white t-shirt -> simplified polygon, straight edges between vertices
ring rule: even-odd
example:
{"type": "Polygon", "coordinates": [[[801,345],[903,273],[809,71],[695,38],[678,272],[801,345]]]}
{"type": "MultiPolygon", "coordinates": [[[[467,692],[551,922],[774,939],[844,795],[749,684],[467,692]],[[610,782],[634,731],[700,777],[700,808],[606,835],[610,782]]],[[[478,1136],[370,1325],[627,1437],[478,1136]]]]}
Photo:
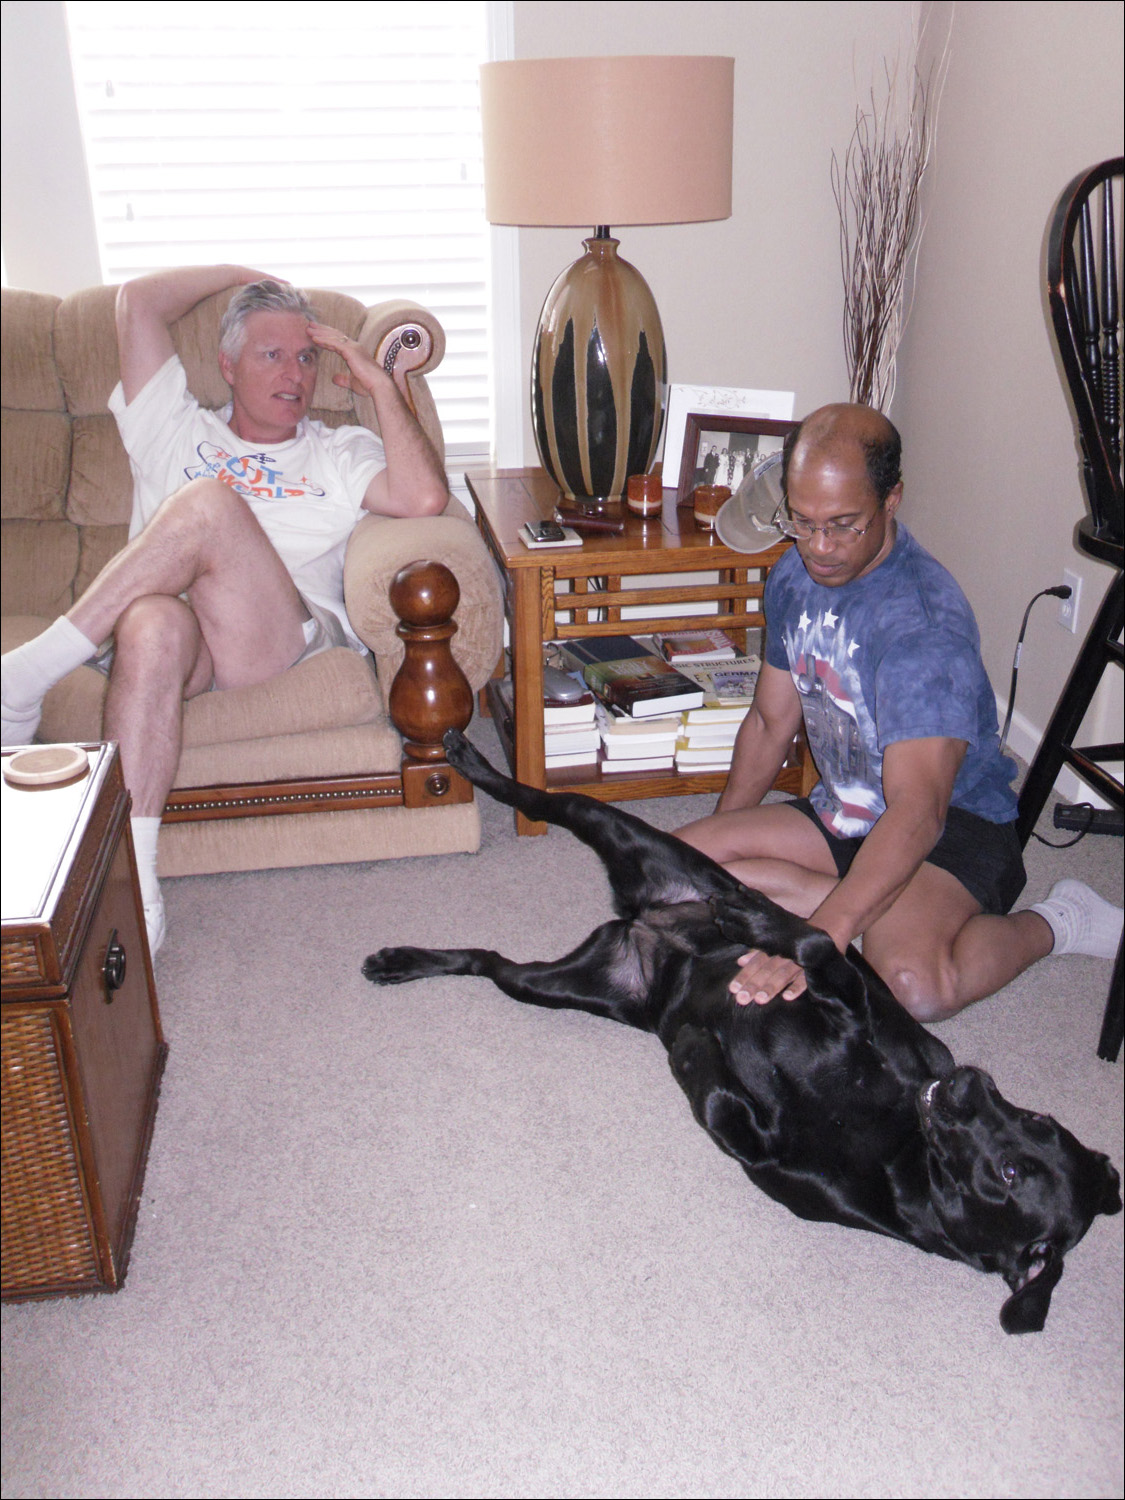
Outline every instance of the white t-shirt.
{"type": "Polygon", "coordinates": [[[301,595],[338,616],[350,646],[363,653],[366,649],[349,626],[343,600],[343,565],[347,542],[359,518],[366,489],[385,464],[383,444],[370,430],[353,425],[333,429],[318,421],[303,418],[292,441],[261,447],[239,437],[227,426],[231,405],[216,413],[202,408],[188,390],[185,372],[179,358],[173,355],[127,405],[119,382],[107,403],[115,418],[130,462],[134,484],[130,539],[145,527],[165,498],[194,478],[218,478],[245,499],[281,558],[301,595]]]}

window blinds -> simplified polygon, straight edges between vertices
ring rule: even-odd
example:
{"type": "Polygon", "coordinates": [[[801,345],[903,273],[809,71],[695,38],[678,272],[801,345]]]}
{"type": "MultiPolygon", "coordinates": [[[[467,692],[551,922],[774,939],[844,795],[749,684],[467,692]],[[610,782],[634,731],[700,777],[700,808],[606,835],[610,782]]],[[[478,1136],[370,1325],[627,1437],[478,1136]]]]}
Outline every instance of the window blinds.
{"type": "Polygon", "coordinates": [[[165,0],[153,7],[105,0],[74,0],[67,6],[74,71],[106,283],[114,283],[166,266],[232,261],[275,273],[300,285],[338,289],[367,303],[405,295],[433,309],[447,330],[448,352],[431,382],[451,454],[488,451],[490,434],[487,326],[489,228],[484,220],[477,69],[487,55],[486,5],[468,0],[407,0],[333,5],[165,0]]]}

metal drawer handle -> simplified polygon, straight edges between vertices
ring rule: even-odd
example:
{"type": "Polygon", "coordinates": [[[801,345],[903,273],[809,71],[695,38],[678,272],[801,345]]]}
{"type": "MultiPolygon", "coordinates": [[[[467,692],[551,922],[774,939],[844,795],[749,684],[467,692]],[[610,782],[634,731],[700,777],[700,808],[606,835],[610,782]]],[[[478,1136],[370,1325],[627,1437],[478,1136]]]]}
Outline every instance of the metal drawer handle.
{"type": "Polygon", "coordinates": [[[107,992],[106,999],[108,1004],[112,999],[113,993],[125,983],[127,964],[126,951],[118,940],[116,928],[111,931],[103,967],[103,975],[107,992]]]}

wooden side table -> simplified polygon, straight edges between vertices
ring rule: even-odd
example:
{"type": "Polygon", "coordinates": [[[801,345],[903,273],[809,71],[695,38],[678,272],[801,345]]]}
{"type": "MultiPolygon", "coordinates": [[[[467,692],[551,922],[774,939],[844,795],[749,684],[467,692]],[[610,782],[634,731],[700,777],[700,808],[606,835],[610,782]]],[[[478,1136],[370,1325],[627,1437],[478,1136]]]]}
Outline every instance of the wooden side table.
{"type": "MultiPolygon", "coordinates": [[[[728,549],[713,532],[696,527],[691,510],[676,507],[676,491],[665,489],[662,513],[645,520],[626,511],[623,533],[586,533],[581,548],[531,549],[519,537],[524,522],[550,518],[559,499],[558,488],[540,468],[477,470],[464,475],[476,505],[477,524],[504,577],[515,713],[510,729],[493,698],[493,710],[513,773],[522,782],[539,787],[567,787],[607,801],[722,791],[726,774],[680,775],[669,771],[591,776],[588,767],[545,772],[543,713],[543,643],[560,639],[717,626],[743,640],[745,629],[762,626],[761,599],[769,569],[786,553],[788,542],[751,556],[728,549]],[[717,614],[684,613],[684,605],[717,605],[717,614]],[[653,611],[652,618],[628,618],[622,613],[634,605],[653,611]],[[706,581],[691,580],[691,574],[717,575],[706,581]]],[[[816,773],[802,736],[775,785],[780,789],[804,795],[816,781],[816,773]]],[[[516,814],[520,834],[545,834],[547,826],[516,814]]]]}
{"type": "Polygon", "coordinates": [[[115,745],[89,745],[89,774],[66,786],[25,789],[0,781],[3,851],[0,1040],[2,1044],[2,1289],[4,1300],[119,1288],[126,1273],[166,1052],[158,1010],[128,823],[129,802],[115,745]]]}

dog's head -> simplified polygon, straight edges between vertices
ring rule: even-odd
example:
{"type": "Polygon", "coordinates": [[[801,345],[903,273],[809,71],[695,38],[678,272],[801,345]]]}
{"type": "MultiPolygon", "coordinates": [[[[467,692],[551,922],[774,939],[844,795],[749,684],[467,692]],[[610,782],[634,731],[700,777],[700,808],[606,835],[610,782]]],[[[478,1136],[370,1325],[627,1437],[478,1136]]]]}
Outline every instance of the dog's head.
{"type": "Polygon", "coordinates": [[[959,1256],[982,1270],[1001,1273],[1013,1291],[1001,1310],[1001,1324],[1007,1333],[1041,1331],[1048,1312],[1052,1291],[1062,1275],[1065,1254],[1081,1239],[1098,1213],[1114,1214],[1122,1210],[1119,1175],[1104,1154],[1087,1149],[1053,1118],[1017,1108],[1003,1098],[990,1077],[977,1068],[961,1067],[929,1084],[919,1095],[919,1113],[926,1142],[932,1201],[945,1232],[959,1256]]]}

